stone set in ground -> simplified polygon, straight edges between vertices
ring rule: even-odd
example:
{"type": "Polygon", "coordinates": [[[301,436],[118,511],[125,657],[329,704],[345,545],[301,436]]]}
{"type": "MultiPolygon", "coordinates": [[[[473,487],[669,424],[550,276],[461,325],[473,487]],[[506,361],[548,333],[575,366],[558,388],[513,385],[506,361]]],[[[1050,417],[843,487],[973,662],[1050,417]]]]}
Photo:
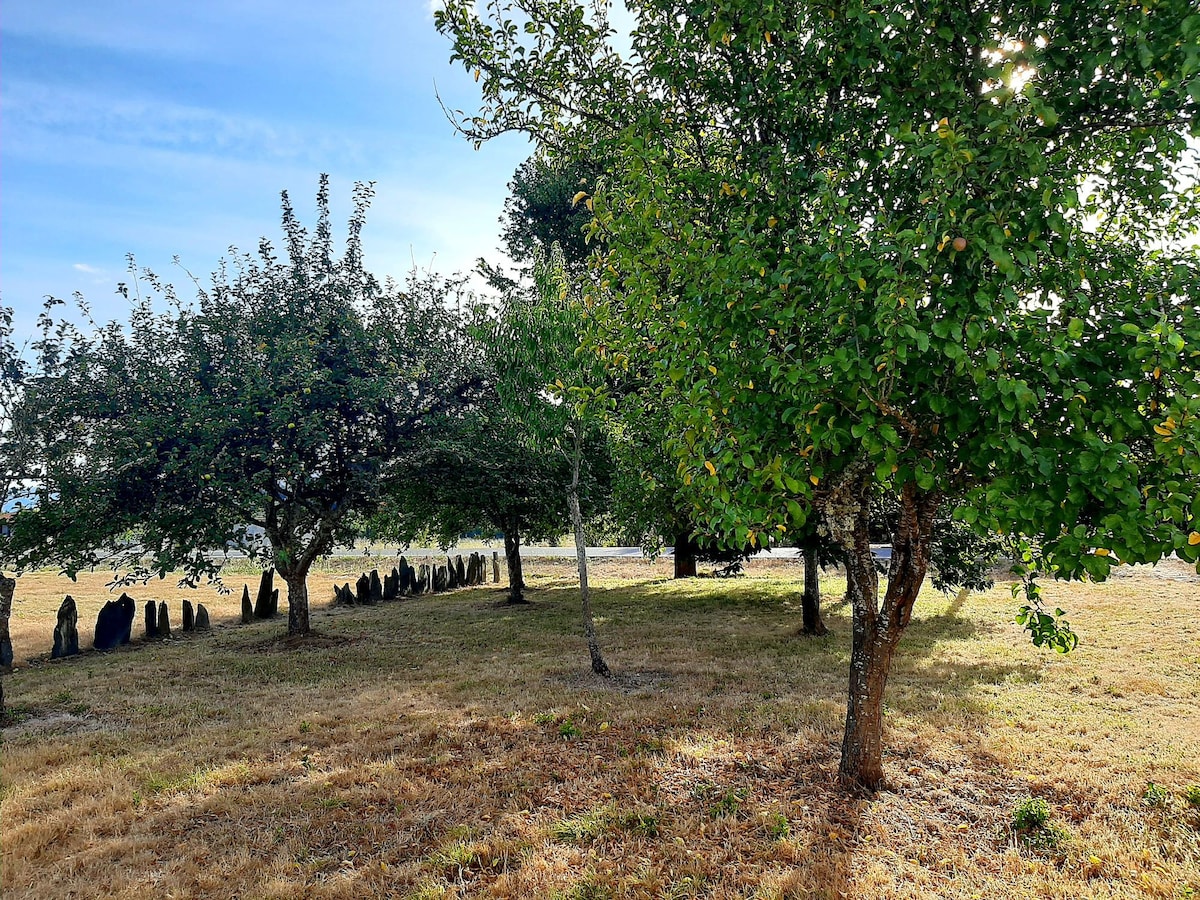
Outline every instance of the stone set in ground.
{"type": "MultiPolygon", "coordinates": [[[[381,579],[377,570],[362,574],[353,587],[348,583],[334,589],[333,604],[346,606],[371,605],[396,600],[402,597],[445,591],[461,587],[481,585],[487,582],[487,558],[473,551],[466,560],[460,555],[452,559],[448,557],[445,565],[420,564],[416,567],[410,565],[405,557],[401,556],[398,565],[381,579]]],[[[499,581],[499,568],[498,553],[494,552],[491,562],[493,584],[499,581]]]]}

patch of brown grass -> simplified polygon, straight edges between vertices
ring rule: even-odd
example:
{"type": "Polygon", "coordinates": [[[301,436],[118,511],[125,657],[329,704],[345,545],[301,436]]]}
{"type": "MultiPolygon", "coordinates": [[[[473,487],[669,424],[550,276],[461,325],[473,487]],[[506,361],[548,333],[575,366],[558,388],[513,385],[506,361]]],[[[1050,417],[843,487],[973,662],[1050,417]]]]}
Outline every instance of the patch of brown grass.
{"type": "MultiPolygon", "coordinates": [[[[497,606],[498,585],[364,609],[322,609],[331,587],[358,575],[356,559],[311,579],[316,635],[291,646],[279,621],[233,627],[239,593],[205,602],[220,626],[214,633],[55,662],[41,661],[65,583],[47,575],[20,579],[13,631],[21,668],[5,685],[24,721],[4,731],[1,825],[4,897],[253,897],[862,898],[1185,897],[1200,893],[1200,811],[1187,806],[1180,793],[1200,780],[1200,583],[1139,574],[1102,585],[1048,586],[1049,601],[1067,608],[1082,641],[1066,658],[1034,650],[1012,622],[1014,603],[1004,587],[957,603],[932,591],[923,596],[888,687],[888,789],[868,800],[843,797],[834,786],[851,628],[837,579],[826,579],[828,638],[798,638],[798,566],[753,564],[746,579],[671,581],[666,563],[600,560],[593,572],[601,639],[619,678],[609,683],[588,675],[569,562],[530,560],[531,605],[497,606]],[[1029,795],[1046,799],[1061,837],[1032,842],[1010,829],[1014,807],[1029,795]]],[[[82,578],[72,595],[97,609],[106,596],[82,578]]]]}

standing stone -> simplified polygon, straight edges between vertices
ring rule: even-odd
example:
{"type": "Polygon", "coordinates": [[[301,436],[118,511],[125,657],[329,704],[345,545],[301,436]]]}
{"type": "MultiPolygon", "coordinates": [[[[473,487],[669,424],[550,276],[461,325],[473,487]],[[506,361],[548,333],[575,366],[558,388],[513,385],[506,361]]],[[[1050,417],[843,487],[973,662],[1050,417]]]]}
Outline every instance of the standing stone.
{"type": "Polygon", "coordinates": [[[194,627],[196,631],[207,631],[211,629],[210,616],[204,604],[198,603],[196,609],[194,627]]]}
{"type": "Polygon", "coordinates": [[[411,568],[408,563],[406,557],[401,556],[398,564],[399,580],[399,589],[401,596],[411,592],[411,583],[413,579],[411,568]]]}
{"type": "Polygon", "coordinates": [[[357,580],[355,584],[356,601],[360,604],[365,605],[369,603],[370,589],[370,579],[368,575],[364,573],[357,580]]]}
{"type": "Polygon", "coordinates": [[[394,567],[390,573],[385,576],[383,584],[383,600],[389,602],[398,599],[400,594],[400,575],[398,569],[394,567]]]}
{"type": "Polygon", "coordinates": [[[426,592],[429,578],[429,568],[427,564],[421,563],[417,570],[417,576],[412,586],[414,594],[422,594],[426,592]]]}
{"type": "Polygon", "coordinates": [[[66,595],[58,611],[57,622],[53,636],[52,658],[60,658],[80,653],[77,625],[78,621],[78,614],[75,602],[71,595],[66,595]]]}
{"type": "Polygon", "coordinates": [[[273,618],[278,615],[279,599],[280,593],[278,588],[272,589],[269,608],[269,617],[273,618]]]}
{"type": "Polygon", "coordinates": [[[369,603],[372,605],[377,605],[383,601],[383,590],[381,581],[377,569],[372,569],[369,575],[368,583],[369,603]]]}
{"type": "Polygon", "coordinates": [[[498,551],[493,551],[492,565],[493,579],[493,583],[499,583],[500,579],[500,571],[499,566],[498,551]]]}
{"type": "Polygon", "coordinates": [[[245,624],[254,620],[254,608],[251,601],[249,592],[248,585],[244,585],[241,601],[241,622],[245,624]]]}
{"type": "Polygon", "coordinates": [[[273,588],[274,568],[264,570],[261,576],[260,582],[253,609],[254,617],[260,619],[269,619],[276,613],[272,610],[273,596],[273,588]]]}
{"type": "Polygon", "coordinates": [[[461,554],[456,556],[455,567],[455,579],[458,586],[464,586],[467,584],[464,560],[461,554]]]}
{"type": "Polygon", "coordinates": [[[9,629],[9,621],[11,613],[11,607],[16,584],[16,580],[8,578],[0,572],[0,669],[6,670],[12,667],[13,653],[9,629]]]}
{"type": "Polygon", "coordinates": [[[189,600],[185,599],[182,602],[182,632],[189,632],[195,629],[195,618],[193,606],[189,600]]]}
{"type": "Polygon", "coordinates": [[[457,577],[455,565],[451,558],[447,556],[447,563],[445,568],[446,572],[446,589],[452,589],[458,587],[459,583],[457,577]]]}
{"type": "Polygon", "coordinates": [[[146,602],[144,611],[146,638],[148,640],[158,637],[157,620],[157,606],[155,602],[151,600],[146,602]]]}
{"type": "Polygon", "coordinates": [[[118,646],[130,643],[132,626],[136,613],[136,603],[124,592],[118,600],[106,602],[98,614],[95,627],[93,645],[96,650],[105,651],[114,649],[118,646]]]}
{"type": "Polygon", "coordinates": [[[171,638],[171,633],[169,615],[169,611],[166,601],[161,601],[158,607],[157,636],[160,638],[171,638]]]}

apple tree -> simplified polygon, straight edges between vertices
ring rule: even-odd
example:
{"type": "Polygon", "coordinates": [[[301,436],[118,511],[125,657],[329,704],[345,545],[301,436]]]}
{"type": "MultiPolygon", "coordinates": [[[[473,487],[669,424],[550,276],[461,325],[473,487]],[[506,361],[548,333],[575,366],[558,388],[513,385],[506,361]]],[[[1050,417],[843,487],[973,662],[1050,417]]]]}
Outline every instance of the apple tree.
{"type": "Polygon", "coordinates": [[[405,287],[373,277],[363,266],[361,234],[371,194],[369,185],[356,185],[345,250],[334,253],[326,178],[321,178],[317,229],[310,235],[283,194],[284,245],[280,251],[264,238],[255,255],[237,255],[220,267],[191,304],[151,273],[138,273],[122,290],[133,302],[129,321],[80,330],[47,321],[41,347],[44,370],[25,391],[29,441],[40,472],[35,505],[17,515],[2,561],[17,570],[53,564],[70,574],[85,568],[110,567],[132,580],[181,569],[189,581],[216,576],[227,550],[239,550],[276,567],[288,587],[288,633],[310,631],[306,577],[316,558],[349,541],[391,482],[404,477],[404,456],[437,416],[474,403],[479,388],[473,343],[465,339],[456,282],[413,274],[405,287]]]}
{"type": "MultiPolygon", "coordinates": [[[[603,251],[586,309],[611,366],[630,360],[654,374],[651,388],[670,405],[670,450],[711,528],[756,541],[816,524],[844,551],[855,622],[840,777],[845,786],[874,788],[883,781],[883,698],[892,661],[928,570],[937,517],[1029,540],[1036,569],[1053,577],[1103,579],[1115,564],[1200,557],[1200,276],[1194,237],[1200,229],[1196,136],[1200,133],[1200,17],[1192,0],[866,3],[819,0],[630,0],[629,51],[618,51],[609,22],[573,0],[495,2],[478,14],[467,0],[450,0],[436,19],[463,65],[480,76],[482,106],[459,125],[476,142],[510,129],[531,133],[549,148],[587,149],[612,163],[591,200],[603,251]],[[882,582],[870,556],[870,511],[881,497],[894,512],[892,561],[882,582]]],[[[1073,637],[1038,601],[1036,581],[1028,580],[1027,615],[1036,641],[1067,649],[1073,637]]]]}

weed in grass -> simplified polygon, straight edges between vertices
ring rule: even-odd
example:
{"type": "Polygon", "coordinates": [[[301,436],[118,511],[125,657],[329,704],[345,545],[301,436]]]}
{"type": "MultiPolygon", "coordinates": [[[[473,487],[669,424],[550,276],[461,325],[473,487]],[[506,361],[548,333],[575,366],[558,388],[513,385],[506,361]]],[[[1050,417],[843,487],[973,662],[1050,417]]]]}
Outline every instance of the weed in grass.
{"type": "Polygon", "coordinates": [[[564,739],[569,740],[581,735],[582,731],[572,720],[568,718],[559,725],[559,733],[564,739]]]}
{"type": "Polygon", "coordinates": [[[562,843],[594,843],[606,835],[620,831],[654,839],[659,833],[659,823],[657,817],[651,814],[632,811],[620,812],[610,803],[584,813],[561,820],[550,827],[552,838],[562,843]]]}
{"type": "Polygon", "coordinates": [[[1200,784],[1188,786],[1183,793],[1184,799],[1189,806],[1200,809],[1200,784]]]}
{"type": "Polygon", "coordinates": [[[780,813],[776,813],[768,818],[765,824],[765,829],[769,838],[773,840],[785,840],[790,836],[791,828],[787,817],[780,813]]]}
{"type": "Polygon", "coordinates": [[[1169,793],[1166,788],[1151,781],[1152,782],[1148,782],[1142,794],[1141,800],[1144,805],[1154,808],[1163,808],[1167,806],[1169,801],[1169,793]]]}
{"type": "Polygon", "coordinates": [[[1022,847],[1035,853],[1048,854],[1059,852],[1063,844],[1069,839],[1069,835],[1064,829],[1050,821],[1051,816],[1049,806],[1045,800],[1040,798],[1026,798],[1017,804],[1014,810],[1012,821],[1012,829],[1022,847]]]}
{"type": "Polygon", "coordinates": [[[300,733],[305,734],[310,732],[312,727],[310,723],[306,721],[302,720],[299,725],[299,729],[300,733]]]}
{"type": "Polygon", "coordinates": [[[714,819],[736,817],[740,811],[743,803],[748,795],[748,790],[744,788],[728,790],[715,801],[709,808],[709,816],[714,819]]]}
{"type": "Polygon", "coordinates": [[[1020,801],[1014,809],[1012,825],[1014,831],[1026,831],[1044,828],[1048,824],[1050,816],[1049,806],[1044,799],[1031,797],[1020,801]]]}

